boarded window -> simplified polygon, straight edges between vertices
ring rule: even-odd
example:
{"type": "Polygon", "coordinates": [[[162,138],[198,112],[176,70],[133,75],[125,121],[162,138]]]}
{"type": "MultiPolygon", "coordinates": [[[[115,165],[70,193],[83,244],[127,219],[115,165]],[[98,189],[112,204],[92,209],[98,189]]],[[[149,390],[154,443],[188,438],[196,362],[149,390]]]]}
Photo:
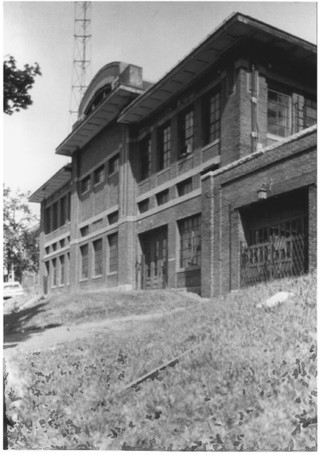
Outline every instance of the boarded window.
{"type": "Polygon", "coordinates": [[[81,261],[81,279],[87,279],[89,275],[89,249],[88,245],[84,245],[80,247],[81,261]]]}
{"type": "Polygon", "coordinates": [[[104,165],[102,165],[94,171],[94,185],[98,185],[100,183],[104,181],[104,165]]]}
{"type": "Polygon", "coordinates": [[[117,272],[118,270],[118,235],[116,232],[115,234],[109,235],[108,238],[109,259],[109,273],[117,272]]]}
{"type": "Polygon", "coordinates": [[[93,242],[94,258],[94,275],[97,276],[102,275],[103,266],[102,257],[102,239],[99,239],[93,242]]]}

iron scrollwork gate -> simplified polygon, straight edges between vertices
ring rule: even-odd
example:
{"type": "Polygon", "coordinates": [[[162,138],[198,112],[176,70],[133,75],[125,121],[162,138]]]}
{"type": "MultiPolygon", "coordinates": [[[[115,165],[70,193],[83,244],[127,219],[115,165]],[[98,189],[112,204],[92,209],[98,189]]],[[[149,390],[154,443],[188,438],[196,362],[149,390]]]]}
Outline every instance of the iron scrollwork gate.
{"type": "Polygon", "coordinates": [[[256,239],[263,237],[262,241],[257,241],[249,245],[244,242],[240,242],[240,281],[241,287],[253,285],[263,281],[267,281],[278,278],[301,275],[307,271],[307,238],[305,226],[305,217],[298,220],[293,220],[293,222],[287,222],[275,227],[263,228],[264,236],[256,230],[256,239]]]}

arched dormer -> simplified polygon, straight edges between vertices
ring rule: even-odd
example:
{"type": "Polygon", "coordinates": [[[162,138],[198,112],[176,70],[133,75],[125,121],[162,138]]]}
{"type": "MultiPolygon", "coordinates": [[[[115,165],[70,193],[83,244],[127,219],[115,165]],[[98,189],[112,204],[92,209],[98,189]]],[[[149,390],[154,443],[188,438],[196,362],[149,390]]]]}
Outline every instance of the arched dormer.
{"type": "Polygon", "coordinates": [[[105,65],[99,70],[90,83],[85,92],[80,104],[78,114],[78,118],[80,118],[87,115],[94,110],[95,107],[111,92],[115,82],[119,77],[119,76],[129,65],[123,62],[112,62],[105,65]]]}

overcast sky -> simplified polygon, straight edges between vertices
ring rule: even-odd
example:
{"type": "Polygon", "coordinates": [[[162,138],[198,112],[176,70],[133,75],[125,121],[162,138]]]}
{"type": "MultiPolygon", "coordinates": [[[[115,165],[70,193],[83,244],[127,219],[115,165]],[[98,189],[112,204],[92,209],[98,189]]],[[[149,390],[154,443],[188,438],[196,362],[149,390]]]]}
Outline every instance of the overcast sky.
{"type": "MultiPolygon", "coordinates": [[[[70,131],[70,104],[73,58],[74,2],[18,2],[8,1],[3,3],[3,55],[12,54],[20,66],[39,62],[43,76],[37,78],[31,93],[34,103],[28,110],[4,117],[4,182],[13,189],[19,188],[24,191],[34,191],[62,166],[68,162],[67,158],[55,154],[55,149],[70,131]]],[[[112,61],[122,61],[142,66],[144,79],[155,82],[169,70],[232,13],[238,11],[263,21],[316,44],[317,6],[315,2],[153,2],[100,2],[94,1],[91,10],[91,68],[92,76],[105,64],[112,61]]]]}

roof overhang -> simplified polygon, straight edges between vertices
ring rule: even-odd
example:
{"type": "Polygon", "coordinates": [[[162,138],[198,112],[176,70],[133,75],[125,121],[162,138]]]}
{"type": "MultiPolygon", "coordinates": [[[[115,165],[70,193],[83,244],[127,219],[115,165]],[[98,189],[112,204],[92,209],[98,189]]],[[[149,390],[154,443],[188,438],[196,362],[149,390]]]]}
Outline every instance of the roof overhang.
{"type": "Polygon", "coordinates": [[[161,79],[142,95],[124,109],[119,118],[120,123],[135,123],[143,120],[150,114],[166,103],[169,99],[185,89],[197,78],[218,61],[221,56],[237,45],[243,40],[251,39],[263,45],[281,49],[293,58],[305,64],[309,63],[313,64],[316,71],[316,46],[306,41],[259,21],[239,13],[235,13],[221,25],[161,79]]]}
{"type": "Polygon", "coordinates": [[[49,197],[58,190],[68,183],[71,179],[71,163],[62,168],[53,176],[37,190],[29,197],[29,202],[40,203],[49,197]]]}
{"type": "Polygon", "coordinates": [[[116,118],[123,107],[125,106],[136,96],[143,93],[143,89],[134,88],[124,85],[119,85],[106,97],[96,109],[81,121],[76,127],[56,149],[56,153],[62,155],[70,156],[75,152],[83,147],[99,133],[99,132],[116,118]]]}

